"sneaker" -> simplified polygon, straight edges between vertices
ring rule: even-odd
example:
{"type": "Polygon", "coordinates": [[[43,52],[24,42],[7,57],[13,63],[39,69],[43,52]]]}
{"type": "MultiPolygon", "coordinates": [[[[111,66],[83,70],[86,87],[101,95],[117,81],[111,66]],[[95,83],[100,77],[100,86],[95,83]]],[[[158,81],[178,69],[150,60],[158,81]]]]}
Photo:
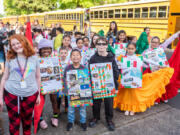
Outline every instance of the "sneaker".
{"type": "Polygon", "coordinates": [[[94,118],[92,119],[91,119],[89,123],[89,127],[91,127],[91,128],[96,126],[98,122],[98,120],[94,118]]]}
{"type": "Polygon", "coordinates": [[[164,103],[168,103],[168,100],[164,100],[164,103]]]}
{"type": "Polygon", "coordinates": [[[86,131],[87,130],[87,126],[86,123],[81,123],[81,129],[82,127],[83,131],[86,131]]]}
{"type": "Polygon", "coordinates": [[[56,118],[51,118],[51,120],[52,126],[57,127],[58,127],[58,119],[56,118]]]}
{"type": "Polygon", "coordinates": [[[133,116],[135,113],[132,111],[130,111],[130,115],[133,116]]]}
{"type": "Polygon", "coordinates": [[[107,124],[109,131],[114,131],[115,130],[115,126],[113,122],[111,121],[107,121],[107,124]]]}
{"type": "Polygon", "coordinates": [[[73,123],[70,123],[70,121],[67,125],[67,131],[71,131],[73,127],[73,123]]]}
{"type": "Polygon", "coordinates": [[[129,115],[129,111],[125,111],[124,115],[125,114],[127,117],[129,115]]]}
{"type": "Polygon", "coordinates": [[[45,120],[42,120],[40,123],[41,130],[42,129],[47,129],[48,127],[48,126],[45,120]]]}
{"type": "Polygon", "coordinates": [[[156,102],[155,101],[155,105],[158,105],[160,103],[156,102]]]}

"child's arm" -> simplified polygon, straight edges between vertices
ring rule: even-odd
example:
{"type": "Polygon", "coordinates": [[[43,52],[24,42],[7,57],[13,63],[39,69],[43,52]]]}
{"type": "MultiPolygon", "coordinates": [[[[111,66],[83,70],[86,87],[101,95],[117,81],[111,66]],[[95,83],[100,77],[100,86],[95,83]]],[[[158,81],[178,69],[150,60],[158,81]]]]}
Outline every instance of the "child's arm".
{"type": "Polygon", "coordinates": [[[9,76],[9,62],[6,62],[5,70],[3,76],[1,80],[0,91],[0,111],[2,111],[3,107],[3,102],[4,88],[5,82],[8,80],[9,76]]]}
{"type": "Polygon", "coordinates": [[[149,59],[145,58],[143,58],[143,62],[145,62],[149,64],[156,65],[154,66],[159,66],[159,64],[149,59]]]}
{"type": "Polygon", "coordinates": [[[63,81],[64,85],[63,93],[67,94],[67,87],[66,78],[66,74],[68,70],[67,67],[66,67],[64,71],[63,81]]]}
{"type": "Polygon", "coordinates": [[[115,83],[116,87],[116,89],[118,89],[118,85],[117,81],[119,77],[119,71],[118,66],[114,58],[112,64],[114,78],[115,83]]]}
{"type": "Polygon", "coordinates": [[[174,34],[163,43],[159,46],[163,47],[163,49],[166,49],[168,45],[172,43],[175,39],[179,37],[180,33],[180,31],[178,31],[178,32],[174,34]]]}

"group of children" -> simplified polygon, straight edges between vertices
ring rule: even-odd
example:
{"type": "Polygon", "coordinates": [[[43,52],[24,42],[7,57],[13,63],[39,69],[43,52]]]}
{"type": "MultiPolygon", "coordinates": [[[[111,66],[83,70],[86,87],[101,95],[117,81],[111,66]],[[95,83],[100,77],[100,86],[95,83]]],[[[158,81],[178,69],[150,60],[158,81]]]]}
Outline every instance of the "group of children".
{"type": "MultiPolygon", "coordinates": [[[[156,100],[162,96],[166,91],[165,87],[169,82],[170,79],[174,72],[172,68],[159,65],[152,61],[147,59],[145,56],[146,51],[142,54],[143,58],[143,65],[146,69],[151,64],[158,67],[159,71],[154,71],[148,74],[143,75],[142,82],[142,88],[124,88],[118,87],[122,80],[119,77],[122,69],[124,68],[121,62],[122,57],[126,56],[130,60],[140,57],[135,54],[136,50],[136,37],[132,37],[128,40],[126,36],[126,32],[123,30],[114,32],[110,30],[106,38],[101,36],[95,33],[90,40],[87,36],[83,37],[80,34],[76,33],[75,38],[67,34],[63,35],[61,44],[59,48],[53,46],[53,41],[46,39],[41,39],[38,44],[38,51],[40,57],[47,57],[54,53],[58,53],[60,57],[61,65],[63,69],[64,78],[66,78],[66,72],[73,69],[80,70],[78,69],[88,68],[90,64],[99,63],[111,62],[113,67],[113,72],[116,89],[118,92],[116,97],[110,97],[102,99],[93,99],[93,118],[89,122],[89,126],[92,127],[96,126],[100,118],[101,102],[104,102],[105,106],[105,117],[107,124],[108,129],[111,131],[115,131],[115,126],[112,120],[113,118],[113,108],[118,108],[123,111],[125,111],[125,115],[134,115],[135,112],[142,112],[146,111],[149,107],[153,106],[156,100]],[[84,62],[84,58],[89,56],[86,55],[90,48],[95,48],[95,51],[86,62],[84,62]],[[122,45],[126,53],[123,54],[116,52],[115,46],[122,45]]],[[[53,126],[58,127],[58,118],[60,114],[60,109],[61,103],[65,106],[65,110],[68,114],[67,116],[68,118],[67,131],[71,130],[73,126],[75,118],[75,108],[68,105],[68,99],[67,95],[57,96],[57,92],[53,94],[50,94],[50,99],[52,104],[53,112],[53,116],[51,120],[53,126]]],[[[160,39],[157,37],[153,37],[150,44],[149,49],[161,48],[165,49],[173,40],[179,36],[180,32],[178,32],[171,37],[162,44],[160,46],[160,39]]],[[[81,127],[85,132],[87,128],[86,121],[86,107],[79,107],[81,127]]],[[[40,127],[45,130],[48,126],[44,119],[42,113],[40,121],[40,127]]],[[[116,26],[112,26],[112,27],[118,27],[116,26]]]]}

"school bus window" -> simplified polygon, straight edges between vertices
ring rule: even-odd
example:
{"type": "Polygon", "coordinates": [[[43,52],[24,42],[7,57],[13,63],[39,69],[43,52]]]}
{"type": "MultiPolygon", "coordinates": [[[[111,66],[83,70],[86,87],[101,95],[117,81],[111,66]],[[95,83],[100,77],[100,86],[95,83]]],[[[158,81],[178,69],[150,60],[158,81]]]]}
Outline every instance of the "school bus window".
{"type": "Polygon", "coordinates": [[[161,18],[165,18],[166,16],[166,6],[162,6],[160,7],[159,8],[158,17],[161,18]]]}
{"type": "Polygon", "coordinates": [[[108,11],[109,15],[109,18],[113,18],[114,14],[114,10],[110,10],[108,11]]]}
{"type": "Polygon", "coordinates": [[[77,15],[77,20],[79,20],[79,12],[77,15]]]}
{"type": "Polygon", "coordinates": [[[115,18],[120,18],[120,9],[116,9],[115,12],[115,18]]]}
{"type": "Polygon", "coordinates": [[[128,9],[128,18],[133,18],[133,9],[128,9]]]}
{"type": "Polygon", "coordinates": [[[98,11],[95,11],[94,14],[94,18],[98,18],[98,11]]]}
{"type": "Polygon", "coordinates": [[[151,7],[150,9],[150,13],[149,17],[152,18],[156,18],[157,12],[157,7],[151,7]]]}
{"type": "Polygon", "coordinates": [[[72,13],[71,16],[72,21],[74,18],[72,13]]]}
{"type": "Polygon", "coordinates": [[[93,12],[89,13],[91,14],[91,19],[93,19],[93,12]]]}
{"type": "Polygon", "coordinates": [[[103,11],[99,11],[99,18],[103,18],[103,11]]]}
{"type": "Polygon", "coordinates": [[[71,15],[69,13],[69,20],[71,20],[71,15]]]}
{"type": "Polygon", "coordinates": [[[168,5],[167,13],[167,17],[169,17],[169,7],[168,5]]]}
{"type": "Polygon", "coordinates": [[[148,16],[148,8],[142,8],[142,18],[147,18],[148,16]]]}
{"type": "Polygon", "coordinates": [[[74,20],[76,20],[76,13],[74,13],[74,20]]]}
{"type": "Polygon", "coordinates": [[[122,18],[126,18],[127,13],[127,9],[122,9],[122,18]]]}
{"type": "Polygon", "coordinates": [[[107,18],[107,11],[104,11],[104,18],[107,18]]]}
{"type": "Polygon", "coordinates": [[[134,14],[135,18],[140,18],[140,8],[136,8],[135,11],[135,16],[134,14]]]}

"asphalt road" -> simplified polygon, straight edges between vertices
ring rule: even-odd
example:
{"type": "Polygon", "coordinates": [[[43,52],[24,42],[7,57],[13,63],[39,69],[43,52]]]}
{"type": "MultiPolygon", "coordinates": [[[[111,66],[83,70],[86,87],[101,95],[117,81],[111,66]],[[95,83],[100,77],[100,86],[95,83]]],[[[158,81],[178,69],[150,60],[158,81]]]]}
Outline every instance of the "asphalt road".
{"type": "MultiPolygon", "coordinates": [[[[180,135],[180,94],[174,98],[170,100],[167,104],[163,103],[154,106],[143,113],[138,113],[134,116],[125,116],[124,113],[119,110],[114,110],[114,122],[116,126],[116,130],[114,132],[110,132],[107,130],[104,115],[104,105],[102,105],[101,112],[101,120],[97,127],[93,128],[89,128],[86,132],[82,131],[79,125],[78,118],[79,120],[79,114],[77,110],[76,113],[76,120],[75,125],[72,131],[68,132],[66,130],[67,118],[67,114],[64,113],[64,109],[63,106],[61,112],[62,112],[61,116],[59,118],[59,126],[56,128],[52,127],[51,124],[50,119],[52,115],[52,109],[51,104],[49,98],[49,96],[47,96],[46,101],[44,115],[44,117],[48,124],[48,129],[46,130],[42,130],[40,129],[37,134],[38,135],[63,135],[61,134],[68,135],[180,135]]],[[[9,135],[8,130],[8,117],[6,109],[4,109],[3,113],[0,114],[0,118],[3,119],[2,125],[3,123],[4,133],[5,135],[9,135]]],[[[87,111],[87,117],[88,119],[92,117],[92,108],[88,106],[87,111]]],[[[168,56],[172,54],[171,53],[167,52],[168,56]]]]}

